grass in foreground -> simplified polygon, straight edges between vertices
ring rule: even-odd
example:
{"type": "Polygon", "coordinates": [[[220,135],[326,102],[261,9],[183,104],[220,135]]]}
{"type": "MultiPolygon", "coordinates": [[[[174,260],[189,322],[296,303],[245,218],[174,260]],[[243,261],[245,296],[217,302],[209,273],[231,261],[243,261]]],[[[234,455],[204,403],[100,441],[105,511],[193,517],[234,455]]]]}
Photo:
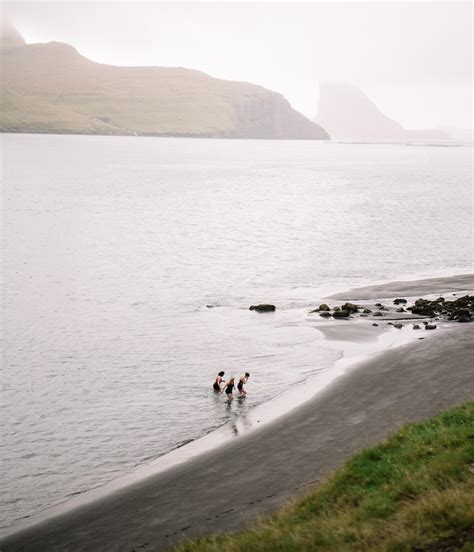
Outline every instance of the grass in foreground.
{"type": "Polygon", "coordinates": [[[381,552],[461,550],[465,552],[474,552],[474,401],[421,423],[409,424],[378,446],[359,453],[344,465],[319,489],[279,511],[276,515],[260,521],[253,529],[230,535],[214,535],[177,546],[179,552],[290,551],[374,551],[381,552]]]}

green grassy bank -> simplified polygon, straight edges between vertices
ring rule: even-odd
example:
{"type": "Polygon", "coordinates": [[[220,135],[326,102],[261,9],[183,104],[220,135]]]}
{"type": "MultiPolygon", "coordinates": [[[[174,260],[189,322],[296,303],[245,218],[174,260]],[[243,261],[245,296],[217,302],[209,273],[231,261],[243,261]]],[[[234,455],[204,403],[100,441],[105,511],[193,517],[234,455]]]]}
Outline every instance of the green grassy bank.
{"type": "Polygon", "coordinates": [[[279,511],[276,515],[258,522],[251,530],[229,535],[217,535],[199,539],[176,547],[181,552],[214,551],[224,552],[237,551],[397,551],[474,551],[474,401],[423,422],[407,425],[380,445],[359,453],[338,470],[317,490],[279,511]]]}

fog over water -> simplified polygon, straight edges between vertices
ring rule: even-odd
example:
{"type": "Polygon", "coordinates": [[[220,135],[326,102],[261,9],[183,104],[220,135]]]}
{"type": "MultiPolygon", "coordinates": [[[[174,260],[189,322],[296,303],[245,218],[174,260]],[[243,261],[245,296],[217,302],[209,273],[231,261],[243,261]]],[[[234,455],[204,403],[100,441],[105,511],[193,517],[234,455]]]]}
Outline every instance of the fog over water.
{"type": "Polygon", "coordinates": [[[260,141],[74,136],[4,135],[3,234],[3,393],[1,402],[4,525],[111,479],[225,423],[244,419],[248,410],[319,371],[330,370],[338,355],[324,346],[306,313],[327,293],[377,281],[469,271],[472,254],[472,148],[417,145],[361,145],[292,141],[260,141]],[[247,400],[227,408],[222,397],[211,392],[213,377],[222,368],[228,375],[251,371],[247,400]],[[262,316],[247,309],[254,302],[274,302],[278,312],[262,316]]]}

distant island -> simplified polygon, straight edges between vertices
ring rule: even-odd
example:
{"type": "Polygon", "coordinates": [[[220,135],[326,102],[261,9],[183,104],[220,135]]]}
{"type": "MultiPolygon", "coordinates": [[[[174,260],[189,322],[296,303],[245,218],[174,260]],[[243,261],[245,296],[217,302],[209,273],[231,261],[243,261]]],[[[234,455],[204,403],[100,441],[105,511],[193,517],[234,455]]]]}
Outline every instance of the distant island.
{"type": "Polygon", "coordinates": [[[329,132],[332,139],[339,140],[364,141],[421,140],[448,140],[452,138],[451,134],[442,129],[414,130],[407,129],[381,112],[374,102],[357,87],[346,83],[325,83],[320,86],[320,96],[318,113],[315,121],[329,132]]]}
{"type": "Polygon", "coordinates": [[[1,31],[2,95],[2,112],[0,118],[0,132],[11,132],[161,136],[278,139],[305,139],[314,140],[329,139],[328,133],[320,126],[296,111],[282,95],[254,84],[217,79],[198,71],[184,68],[152,67],[119,67],[96,63],[84,57],[74,47],[63,43],[27,44],[15,28],[5,27],[1,31]]]}

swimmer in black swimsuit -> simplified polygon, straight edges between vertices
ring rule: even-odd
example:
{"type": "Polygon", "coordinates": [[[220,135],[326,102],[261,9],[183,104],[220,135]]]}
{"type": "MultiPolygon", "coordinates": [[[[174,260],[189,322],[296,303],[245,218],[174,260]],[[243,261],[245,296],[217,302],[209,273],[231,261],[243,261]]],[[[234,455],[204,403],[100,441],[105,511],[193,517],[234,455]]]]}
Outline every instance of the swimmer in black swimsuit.
{"type": "Polygon", "coordinates": [[[217,392],[221,392],[222,391],[221,386],[224,380],[223,381],[223,377],[225,373],[226,372],[222,371],[218,373],[218,374],[213,385],[213,389],[217,392]]]}
{"type": "Polygon", "coordinates": [[[225,391],[226,394],[229,402],[233,400],[234,379],[233,377],[232,377],[225,385],[221,392],[225,391]]]}
{"type": "Polygon", "coordinates": [[[245,373],[239,380],[238,386],[237,387],[240,393],[239,397],[244,397],[246,396],[246,392],[243,387],[247,382],[249,378],[250,374],[247,372],[245,372],[245,373]]]}

